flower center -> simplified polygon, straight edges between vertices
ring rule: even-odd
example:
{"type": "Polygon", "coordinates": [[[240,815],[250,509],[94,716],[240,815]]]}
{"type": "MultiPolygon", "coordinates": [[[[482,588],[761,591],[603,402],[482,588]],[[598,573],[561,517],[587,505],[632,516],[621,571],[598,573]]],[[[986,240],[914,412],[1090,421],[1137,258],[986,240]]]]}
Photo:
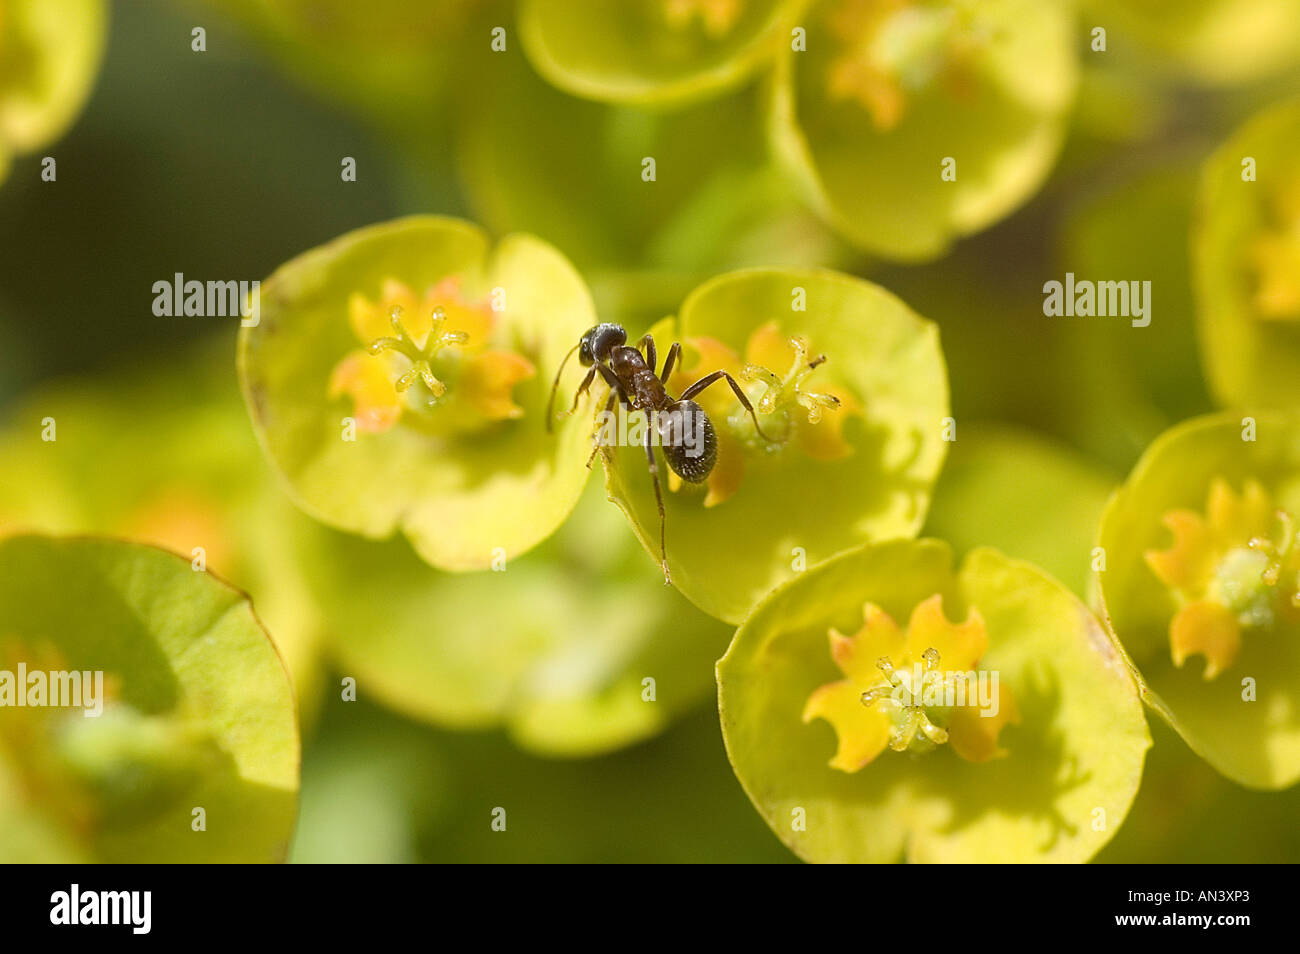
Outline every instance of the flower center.
{"type": "Polygon", "coordinates": [[[1144,557],[1155,575],[1170,589],[1179,607],[1169,623],[1170,645],[1174,664],[1180,667],[1190,655],[1202,654],[1207,659],[1203,678],[1212,679],[1232,665],[1238,655],[1244,631],[1270,631],[1282,622],[1300,619],[1300,534],[1294,515],[1277,507],[1258,481],[1248,480],[1240,496],[1220,477],[1211,482],[1205,515],[1183,510],[1169,512],[1163,519],[1174,535],[1173,545],[1165,551],[1148,551],[1144,557]]]}
{"type": "Polygon", "coordinates": [[[781,415],[787,436],[791,426],[791,412],[797,406],[804,410],[809,424],[818,424],[822,419],[823,409],[838,409],[841,405],[840,399],[832,394],[810,390],[805,385],[806,378],[828,358],[823,354],[808,360],[808,342],[798,336],[787,339],[794,352],[793,361],[782,377],[767,368],[750,362],[741,368],[741,379],[760,382],[766,386],[755,407],[760,415],[781,415]]]}
{"type": "Polygon", "coordinates": [[[705,34],[714,39],[721,38],[731,31],[742,13],[742,0],[665,0],[662,6],[663,17],[669,27],[676,30],[684,30],[697,20],[701,23],[705,34]]]}
{"type": "Polygon", "coordinates": [[[970,87],[970,62],[990,36],[977,17],[977,5],[969,0],[943,5],[912,4],[903,0],[847,0],[830,18],[831,30],[841,44],[842,54],[831,62],[827,74],[827,92],[832,100],[855,102],[869,114],[878,131],[889,132],[903,120],[909,98],[943,80],[956,93],[965,93],[970,87]]]}
{"type": "Polygon", "coordinates": [[[447,319],[441,306],[433,309],[430,328],[423,345],[418,344],[407,331],[402,321],[402,306],[394,306],[390,313],[391,325],[395,336],[382,336],[370,342],[365,349],[372,356],[391,350],[405,356],[412,364],[394,383],[395,390],[403,394],[418,380],[423,382],[431,396],[425,403],[430,408],[446,393],[446,385],[434,375],[432,366],[439,352],[448,346],[464,344],[468,339],[468,333],[459,330],[443,331],[447,319]]]}
{"type": "Polygon", "coordinates": [[[431,435],[456,436],[481,432],[503,421],[520,418],[525,411],[513,399],[514,386],[536,374],[530,359],[510,349],[492,347],[496,318],[486,301],[474,304],[464,298],[459,277],[448,277],[419,296],[396,279],[385,280],[378,304],[357,293],[349,301],[349,320],[356,339],[363,347],[347,353],[332,371],[328,389],[330,397],[350,396],[358,430],[374,433],[385,432],[402,420],[431,435]]]}
{"type": "Polygon", "coordinates": [[[934,676],[939,677],[941,690],[953,674],[940,675],[936,672],[940,658],[938,651],[931,646],[922,653],[922,663],[909,670],[897,670],[887,656],[878,658],[877,666],[886,678],[883,684],[862,693],[861,701],[868,708],[879,704],[890,720],[890,748],[895,751],[925,752],[949,740],[945,727],[947,720],[947,708],[942,706],[926,706],[925,699],[934,695],[934,676]]]}
{"type": "Polygon", "coordinates": [[[1263,320],[1300,321],[1300,186],[1291,183],[1276,199],[1272,216],[1273,227],[1260,233],[1249,250],[1256,278],[1254,302],[1258,316],[1263,320]]]}

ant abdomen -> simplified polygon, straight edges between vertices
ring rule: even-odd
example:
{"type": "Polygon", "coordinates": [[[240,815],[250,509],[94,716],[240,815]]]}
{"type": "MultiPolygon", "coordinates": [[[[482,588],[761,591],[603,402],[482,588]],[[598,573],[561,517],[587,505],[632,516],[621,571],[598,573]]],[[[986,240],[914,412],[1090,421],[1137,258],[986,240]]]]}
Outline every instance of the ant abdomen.
{"type": "Polygon", "coordinates": [[[665,458],[670,468],[685,481],[692,483],[702,483],[713,470],[717,456],[717,437],[713,426],[703,408],[693,400],[677,401],[660,413],[658,427],[665,458]]]}

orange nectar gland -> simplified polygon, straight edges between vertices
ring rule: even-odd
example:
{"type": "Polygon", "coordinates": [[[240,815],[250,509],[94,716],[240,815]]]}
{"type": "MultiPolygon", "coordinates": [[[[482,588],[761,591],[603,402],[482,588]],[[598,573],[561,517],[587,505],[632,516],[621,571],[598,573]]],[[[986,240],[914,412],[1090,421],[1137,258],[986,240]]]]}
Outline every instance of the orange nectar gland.
{"type": "Polygon", "coordinates": [[[830,30],[843,51],[829,66],[826,77],[827,94],[832,101],[853,101],[867,112],[878,132],[888,132],[898,126],[906,112],[908,92],[919,91],[940,80],[955,95],[968,95],[973,85],[972,59],[986,41],[988,32],[977,23],[974,0],[932,6],[903,0],[843,0],[829,18],[830,30]]]}
{"type": "MultiPolygon", "coordinates": [[[[824,354],[809,360],[806,339],[783,337],[774,319],[755,329],[747,340],[744,364],[731,346],[711,337],[689,337],[684,340],[699,356],[690,366],[680,365],[670,380],[670,388],[678,394],[706,371],[723,368],[745,382],[758,414],[765,416],[764,430],[785,444],[792,443],[808,456],[818,460],[837,460],[851,455],[853,448],[843,437],[844,414],[859,412],[861,405],[847,390],[827,384],[812,392],[804,380],[827,360],[824,354]],[[775,373],[769,367],[789,367],[784,377],[775,373]],[[841,412],[825,415],[826,409],[841,412]]],[[[707,479],[706,508],[722,503],[739,489],[745,470],[744,447],[766,454],[778,448],[758,437],[747,414],[729,389],[714,387],[697,397],[718,427],[718,461],[707,479]]],[[[677,492],[682,486],[682,480],[669,473],[669,488],[677,492]]]]}
{"type": "Polygon", "coordinates": [[[518,353],[488,349],[496,319],[488,303],[467,304],[462,297],[458,279],[452,277],[429,289],[421,301],[401,282],[385,280],[379,303],[373,303],[356,293],[349,300],[349,321],[363,348],[348,353],[333,370],[329,384],[329,397],[349,396],[353,399],[358,430],[377,433],[391,429],[407,411],[429,411],[441,404],[457,405],[462,427],[471,429],[491,422],[522,417],[523,411],[512,399],[514,385],[535,375],[535,365],[518,353]]]}
{"type": "Polygon", "coordinates": [[[706,35],[714,39],[722,38],[730,32],[741,15],[744,0],[663,0],[662,7],[665,22],[671,29],[682,30],[687,28],[698,19],[706,35]]]}
{"type": "Polygon", "coordinates": [[[859,771],[887,748],[920,754],[949,743],[956,754],[967,761],[982,762],[1007,754],[997,743],[1002,726],[1020,722],[1013,694],[997,680],[997,673],[975,673],[974,669],[988,646],[984,619],[972,608],[965,623],[950,623],[943,614],[941,597],[938,593],[914,607],[905,635],[885,612],[871,602],[864,606],[864,626],[855,634],[847,637],[832,628],[829,632],[831,656],[846,678],[820,687],[807,699],[801,719],[806,723],[818,717],[830,723],[838,738],[838,749],[828,765],[848,773],[859,771]]]}
{"type": "Polygon", "coordinates": [[[1260,319],[1275,321],[1300,321],[1300,167],[1296,167],[1297,176],[1285,178],[1280,190],[1272,194],[1271,227],[1263,231],[1252,243],[1249,254],[1257,280],[1254,301],[1256,312],[1260,319]]]}
{"type": "Polygon", "coordinates": [[[1167,512],[1161,520],[1173,533],[1173,544],[1167,551],[1147,550],[1145,560],[1154,573],[1171,591],[1179,607],[1169,625],[1172,660],[1180,668],[1190,655],[1205,655],[1204,679],[1211,680],[1232,666],[1240,650],[1244,632],[1270,632],[1284,621],[1300,621],[1300,529],[1293,514],[1275,507],[1269,493],[1255,480],[1246,480],[1242,495],[1236,495],[1226,480],[1217,477],[1211,482],[1204,516],[1186,509],[1167,512]]]}

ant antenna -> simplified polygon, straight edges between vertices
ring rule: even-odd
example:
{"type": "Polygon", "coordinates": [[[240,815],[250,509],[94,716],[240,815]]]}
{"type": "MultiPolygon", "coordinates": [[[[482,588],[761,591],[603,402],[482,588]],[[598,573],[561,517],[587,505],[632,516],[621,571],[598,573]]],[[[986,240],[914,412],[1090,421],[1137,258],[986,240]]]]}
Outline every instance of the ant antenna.
{"type": "Polygon", "coordinates": [[[546,412],[546,429],[547,433],[553,432],[553,409],[554,401],[562,373],[569,359],[580,346],[581,342],[568,351],[561,363],[557,371],[549,397],[546,412]]]}

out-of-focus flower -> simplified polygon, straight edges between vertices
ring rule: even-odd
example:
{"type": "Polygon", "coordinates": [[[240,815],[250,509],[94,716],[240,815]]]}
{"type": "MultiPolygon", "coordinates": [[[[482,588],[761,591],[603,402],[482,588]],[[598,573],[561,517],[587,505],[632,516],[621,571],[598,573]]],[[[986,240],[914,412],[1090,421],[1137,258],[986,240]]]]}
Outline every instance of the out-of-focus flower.
{"type": "Polygon", "coordinates": [[[1218,771],[1241,784],[1260,789],[1282,789],[1300,779],[1300,728],[1285,714],[1300,709],[1300,532],[1294,516],[1300,509],[1300,421],[1288,413],[1258,412],[1248,417],[1229,412],[1192,419],[1169,430],[1151,445],[1104,511],[1093,559],[1095,596],[1099,610],[1138,681],[1142,698],[1218,771]],[[1188,663],[1196,655],[1204,658],[1203,666],[1188,663]]]}
{"type": "Polygon", "coordinates": [[[842,235],[866,251],[892,260],[921,260],[940,256],[954,239],[986,228],[1018,207],[1039,188],[1056,159],[1078,78],[1070,4],[1031,0],[819,0],[807,13],[807,50],[785,49],[778,59],[769,118],[770,139],[784,166],[798,178],[815,209],[842,235]]]}
{"type": "Polygon", "coordinates": [[[32,152],[59,138],[78,115],[91,90],[102,57],[107,25],[107,12],[104,0],[0,0],[0,181],[4,178],[12,156],[32,152]]]}
{"type": "Polygon", "coordinates": [[[618,4],[591,0],[525,0],[520,5],[520,33],[531,64],[550,82],[571,94],[607,102],[680,103],[714,95],[744,81],[776,54],[778,48],[787,42],[807,0],[624,0],[618,4]]]}
{"type": "Polygon", "coordinates": [[[0,714],[0,857],[7,862],[262,862],[285,860],[297,810],[300,751],[293,690],[285,668],[243,593],[192,567],[188,559],[148,546],[100,539],[17,536],[0,540],[0,666],[5,666],[0,714]],[[193,837],[196,805],[215,822],[203,837],[193,837]],[[14,670],[29,672],[22,686],[15,684],[14,670]]]}
{"type": "Polygon", "coordinates": [[[1257,481],[1249,480],[1239,496],[1224,479],[1217,477],[1211,482],[1204,514],[1189,510],[1172,510],[1162,519],[1175,538],[1170,549],[1146,551],[1145,558],[1152,570],[1176,595],[1181,606],[1170,622],[1170,644],[1174,664],[1180,667],[1191,654],[1205,656],[1204,679],[1213,679],[1236,662],[1244,632],[1254,629],[1269,630],[1287,617],[1300,622],[1300,530],[1293,515],[1276,508],[1270,496],[1257,481]]]}
{"type": "Polygon", "coordinates": [[[1249,120],[1205,163],[1193,235],[1193,261],[1202,362],[1214,396],[1225,406],[1300,408],[1300,267],[1300,161],[1294,145],[1300,141],[1300,99],[1275,104],[1249,120]]]}

